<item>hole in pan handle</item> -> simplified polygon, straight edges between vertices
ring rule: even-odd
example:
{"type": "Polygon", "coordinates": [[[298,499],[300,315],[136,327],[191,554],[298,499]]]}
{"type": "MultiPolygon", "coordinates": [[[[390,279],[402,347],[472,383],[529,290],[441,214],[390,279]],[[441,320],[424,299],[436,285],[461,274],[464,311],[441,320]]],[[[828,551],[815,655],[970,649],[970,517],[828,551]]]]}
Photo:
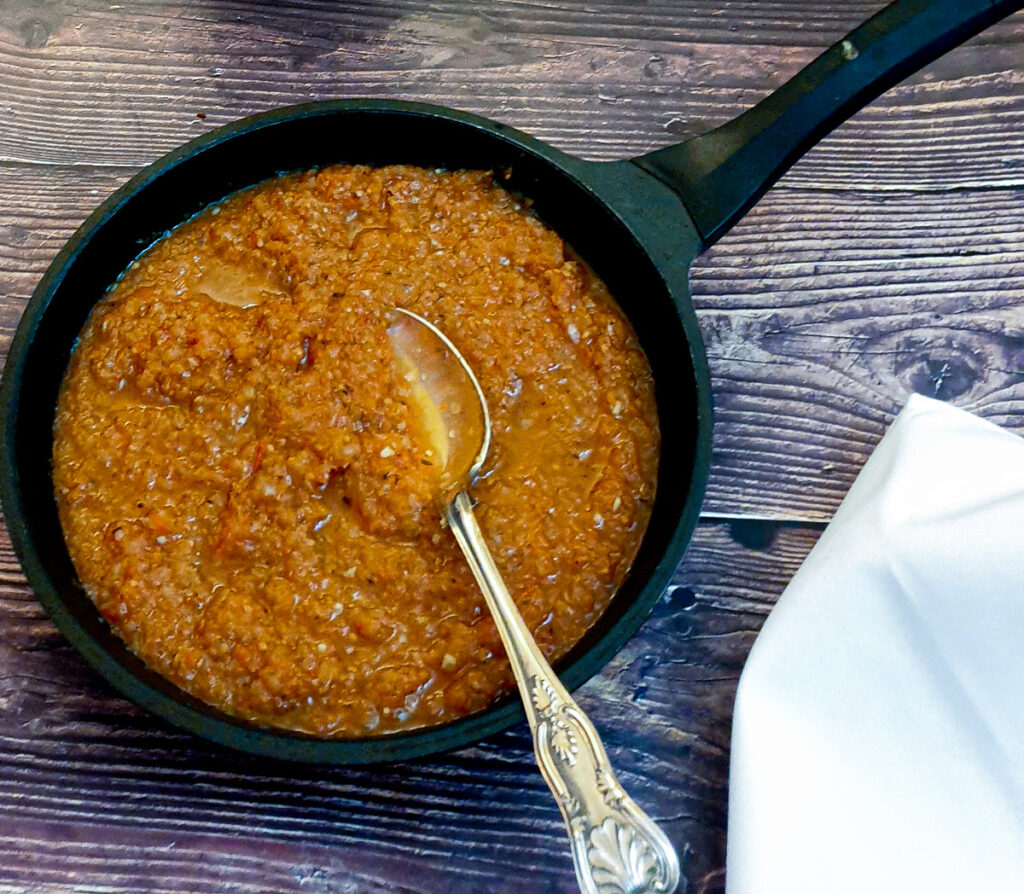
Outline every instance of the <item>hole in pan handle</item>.
{"type": "Polygon", "coordinates": [[[723,126],[688,141],[641,156],[633,161],[672,186],[680,194],[699,232],[704,250],[726,233],[795,161],[832,129],[896,83],[995,22],[1024,6],[1024,0],[896,0],[825,52],[764,100],[723,126]]]}

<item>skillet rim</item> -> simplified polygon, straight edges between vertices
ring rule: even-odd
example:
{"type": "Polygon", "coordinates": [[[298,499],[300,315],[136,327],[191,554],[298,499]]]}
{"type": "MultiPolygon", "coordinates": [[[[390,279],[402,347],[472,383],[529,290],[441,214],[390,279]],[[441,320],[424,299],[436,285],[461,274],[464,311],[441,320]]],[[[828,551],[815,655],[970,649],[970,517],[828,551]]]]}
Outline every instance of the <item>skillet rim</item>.
{"type": "MultiPolygon", "coordinates": [[[[684,246],[677,253],[683,264],[681,289],[679,271],[665,271],[665,247],[656,245],[656,231],[614,204],[639,176],[653,188],[669,191],[658,179],[629,162],[586,162],[501,123],[446,107],[408,101],[355,99],[314,102],[283,107],[235,121],[185,143],[144,168],[102,202],[79,227],[50,264],[28,302],[10,346],[0,386],[0,399],[5,449],[0,457],[0,497],[13,546],[35,595],[62,634],[106,681],[131,701],[173,725],[223,746],[274,759],[323,764],[359,764],[408,760],[470,744],[521,721],[525,715],[515,692],[484,711],[440,725],[361,739],[320,738],[290,731],[257,727],[213,709],[150,670],[129,652],[119,660],[77,620],[51,577],[26,518],[17,451],[18,412],[24,393],[25,364],[38,330],[68,274],[92,240],[128,202],[188,160],[247,134],[309,117],[334,116],[357,112],[430,118],[479,131],[533,157],[581,192],[588,193],[618,222],[660,276],[679,316],[692,366],[697,413],[689,491],[683,498],[683,508],[659,560],[615,623],[577,656],[575,647],[559,667],[559,677],[571,691],[601,670],[637,631],[668,585],[695,527],[710,468],[711,385],[702,343],[687,290],[688,262],[695,253],[684,246]]],[[[680,228],[691,223],[679,202],[680,228]]]]}

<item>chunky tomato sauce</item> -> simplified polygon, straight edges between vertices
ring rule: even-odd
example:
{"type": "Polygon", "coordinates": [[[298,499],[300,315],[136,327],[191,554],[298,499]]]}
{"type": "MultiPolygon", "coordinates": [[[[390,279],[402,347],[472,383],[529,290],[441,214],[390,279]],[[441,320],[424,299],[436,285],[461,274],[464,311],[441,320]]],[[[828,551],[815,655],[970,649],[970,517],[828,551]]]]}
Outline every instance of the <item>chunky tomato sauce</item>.
{"type": "Polygon", "coordinates": [[[178,228],[142,255],[97,305],[79,339],[63,384],[55,427],[54,480],[66,540],[81,583],[111,626],[146,663],[190,693],[234,715],[262,724],[329,736],[353,737],[433,724],[481,710],[514,684],[494,625],[454,539],[442,526],[436,498],[436,458],[417,430],[417,416],[385,331],[393,308],[406,307],[441,327],[474,367],[488,400],[493,422],[493,447],[474,489],[481,526],[504,578],[548,659],[558,660],[606,608],[635,556],[653,501],[659,441],[651,372],[633,331],[602,285],[526,207],[485,173],[337,166],[269,181],[228,198],[178,228]]]}

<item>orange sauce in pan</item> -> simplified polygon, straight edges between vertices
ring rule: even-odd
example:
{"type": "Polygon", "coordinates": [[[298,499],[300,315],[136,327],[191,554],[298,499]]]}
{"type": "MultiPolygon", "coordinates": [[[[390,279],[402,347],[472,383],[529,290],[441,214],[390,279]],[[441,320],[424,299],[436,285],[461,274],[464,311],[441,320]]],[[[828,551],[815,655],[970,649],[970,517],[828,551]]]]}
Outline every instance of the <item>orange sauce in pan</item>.
{"type": "Polygon", "coordinates": [[[67,544],[82,584],[111,626],[146,663],[190,693],[234,715],[262,724],[329,736],[353,737],[433,724],[481,710],[514,685],[494,624],[452,536],[443,529],[435,497],[437,459],[418,431],[414,400],[385,333],[392,308],[403,306],[431,320],[449,336],[477,372],[493,417],[493,448],[474,490],[482,529],[519,608],[550,661],[564,655],[604,610],[635,556],[653,501],[659,442],[651,372],[634,333],[605,288],[526,207],[485,173],[338,166],[275,179],[232,196],[179,227],[140,257],[96,306],[73,354],[60,395],[53,456],[54,482],[67,544]]]}

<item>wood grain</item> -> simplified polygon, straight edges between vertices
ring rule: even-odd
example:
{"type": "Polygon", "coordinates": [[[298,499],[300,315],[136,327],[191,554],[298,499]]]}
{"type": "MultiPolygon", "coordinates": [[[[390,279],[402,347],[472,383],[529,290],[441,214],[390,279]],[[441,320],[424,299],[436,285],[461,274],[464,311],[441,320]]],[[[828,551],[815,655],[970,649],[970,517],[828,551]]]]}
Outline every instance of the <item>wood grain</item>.
{"type": "MultiPolygon", "coordinates": [[[[693,292],[711,366],[716,407],[715,454],[705,508],[709,513],[768,515],[782,519],[829,518],[906,396],[916,392],[954,402],[1009,428],[1024,430],[1024,190],[965,190],[952,193],[794,190],[772,190],[744,221],[694,266],[693,292]]],[[[0,183],[0,286],[9,299],[0,303],[0,350],[8,343],[30,291],[53,256],[95,204],[129,177],[124,169],[12,165],[0,183]]]]}
{"type": "MultiPolygon", "coordinates": [[[[401,890],[430,892],[508,890],[509,878],[538,891],[572,891],[574,883],[557,811],[532,763],[529,737],[522,726],[452,755],[391,767],[336,769],[280,765],[232,754],[165,727],[113,694],[55,632],[17,574],[14,557],[2,547],[0,610],[0,763],[0,884],[68,884],[66,861],[76,867],[75,883],[111,885],[110,890],[227,890],[260,890],[401,890]]],[[[815,528],[762,526],[753,541],[732,522],[703,525],[672,587],[636,640],[579,693],[581,702],[598,724],[624,785],[656,814],[683,855],[695,890],[720,890],[731,700],[744,658],[768,609],[816,538],[815,528]]]]}
{"type": "MultiPolygon", "coordinates": [[[[1024,425],[1024,17],[1018,13],[943,58],[867,107],[807,155],[692,271],[693,293],[709,354],[717,412],[712,476],[702,524],[672,586],[638,636],[581,692],[627,788],[663,823],[684,861],[683,892],[723,892],[730,721],[736,681],[763,620],[907,395],[916,391],[952,401],[1021,433],[1024,425]]],[[[458,107],[496,118],[590,159],[625,158],[701,132],[746,109],[883,4],[874,0],[729,0],[539,0],[256,3],[240,0],[0,0],[0,352],[5,352],[31,290],[60,246],[100,200],[145,164],[194,136],[248,114],[307,99],[363,96],[408,98],[458,107]]],[[[575,885],[558,813],[533,766],[528,736],[520,727],[458,752],[397,766],[328,769],[274,764],[233,754],[170,729],[124,701],[93,674],[44,617],[3,534],[0,538],[0,893],[93,891],[200,892],[573,892],[575,885]]]]}
{"type": "Polygon", "coordinates": [[[890,421],[912,392],[953,402],[1020,433],[1024,430],[1024,192],[1014,190],[951,193],[829,193],[779,189],[769,194],[739,226],[694,266],[693,290],[713,372],[716,408],[715,451],[706,509],[715,512],[741,511],[793,518],[829,518],[890,421]]]}
{"type": "MultiPolygon", "coordinates": [[[[735,11],[712,4],[661,4],[641,17],[628,12],[629,4],[496,4],[481,15],[479,4],[452,4],[443,12],[427,12],[423,5],[345,8],[312,19],[313,6],[281,4],[272,15],[257,4],[142,4],[112,10],[105,4],[63,4],[33,40],[12,14],[0,34],[0,112],[13,125],[0,132],[0,160],[36,163],[142,166],[191,137],[245,115],[305,100],[362,96],[412,98],[462,108],[504,121],[587,158],[618,158],[638,154],[724,122],[768,93],[879,4],[854,4],[810,27],[806,4],[792,2],[775,12],[778,31],[760,31],[766,17],[759,4],[743,4],[735,11]],[[706,32],[699,27],[701,16],[715,24],[706,32]],[[781,36],[787,26],[800,42],[781,36]]],[[[1017,50],[1024,23],[1019,14],[940,60],[860,113],[797,166],[785,182],[799,186],[948,189],[982,185],[1021,185],[1024,144],[1005,137],[1024,131],[1024,78],[1017,50]]]]}

